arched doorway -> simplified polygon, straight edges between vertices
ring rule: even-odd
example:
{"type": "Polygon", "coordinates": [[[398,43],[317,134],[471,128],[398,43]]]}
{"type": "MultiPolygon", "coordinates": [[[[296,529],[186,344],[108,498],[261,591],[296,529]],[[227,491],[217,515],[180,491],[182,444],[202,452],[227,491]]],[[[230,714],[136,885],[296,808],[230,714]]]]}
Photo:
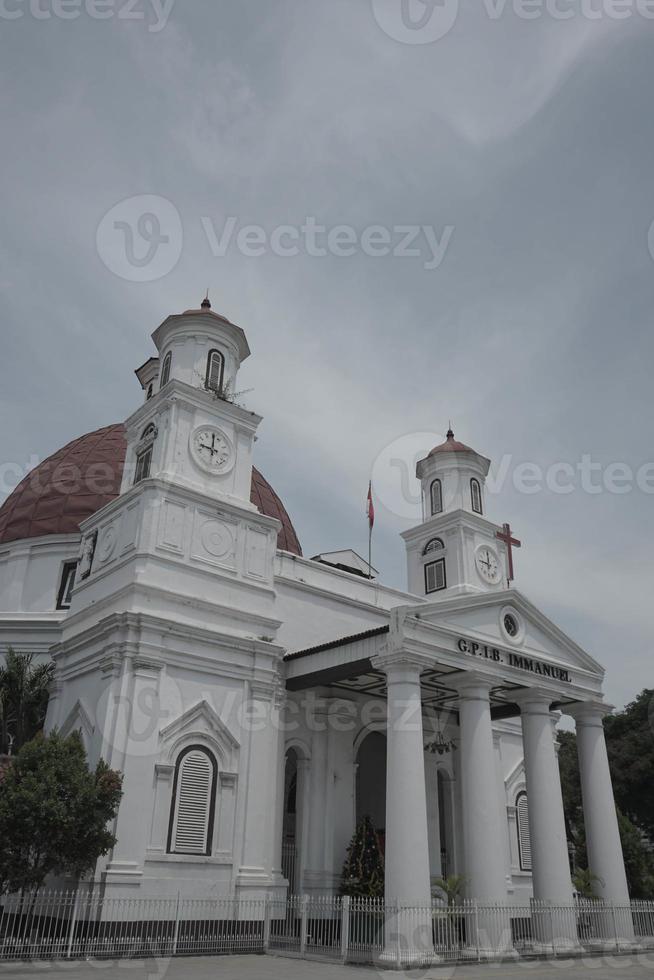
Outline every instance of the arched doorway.
{"type": "Polygon", "coordinates": [[[440,849],[440,875],[444,878],[456,873],[455,860],[454,833],[454,803],[452,778],[446,770],[439,767],[437,773],[438,813],[440,849]]]}
{"type": "Polygon", "coordinates": [[[306,761],[300,756],[295,748],[289,748],[286,754],[284,788],[284,802],[282,844],[282,873],[289,883],[289,894],[298,894],[301,889],[302,879],[302,852],[304,800],[306,761]]]}
{"type": "Polygon", "coordinates": [[[387,745],[385,733],[373,730],[366,735],[359,746],[356,757],[357,770],[356,789],[356,820],[357,826],[364,816],[370,816],[383,849],[385,841],[386,803],[386,763],[387,745]]]}

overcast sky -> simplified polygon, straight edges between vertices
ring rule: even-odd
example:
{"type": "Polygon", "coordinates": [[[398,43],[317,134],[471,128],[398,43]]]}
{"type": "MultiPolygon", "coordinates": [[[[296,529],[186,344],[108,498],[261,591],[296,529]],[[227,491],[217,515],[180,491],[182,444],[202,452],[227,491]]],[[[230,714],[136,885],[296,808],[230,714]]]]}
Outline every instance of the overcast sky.
{"type": "Polygon", "coordinates": [[[652,421],[654,262],[647,243],[654,214],[654,23],[643,0],[558,0],[558,6],[482,0],[341,0],[177,0],[169,11],[149,0],[75,6],[75,0],[5,0],[0,5],[0,48],[3,191],[0,290],[3,343],[0,386],[3,486],[14,483],[6,464],[24,468],[83,432],[126,418],[142,398],[133,370],[153,352],[149,335],[166,314],[198,305],[208,285],[214,308],[245,328],[253,353],[238,379],[247,405],[264,416],[255,460],[287,505],[307,555],[347,546],[366,553],[365,495],[372,473],[378,502],[373,561],[389,584],[405,586],[404,545],[397,533],[412,524],[411,485],[399,481],[405,468],[453,423],[457,437],[504,466],[488,508],[493,519],[511,523],[521,540],[516,585],[607,668],[606,697],[620,705],[653,682],[654,488],[652,421]],[[628,464],[627,493],[616,493],[616,462],[628,464]],[[525,462],[541,467],[542,483],[526,474],[525,462]]]}

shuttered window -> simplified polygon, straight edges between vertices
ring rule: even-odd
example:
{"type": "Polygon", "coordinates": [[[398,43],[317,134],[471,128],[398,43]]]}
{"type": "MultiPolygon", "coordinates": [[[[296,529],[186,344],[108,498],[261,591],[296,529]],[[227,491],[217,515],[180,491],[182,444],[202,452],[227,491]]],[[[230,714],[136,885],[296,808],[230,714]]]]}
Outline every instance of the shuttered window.
{"type": "Polygon", "coordinates": [[[472,511],[482,515],[482,502],[481,487],[479,481],[473,478],[470,482],[472,511]]]}
{"type": "Polygon", "coordinates": [[[206,388],[218,393],[221,389],[223,380],[224,360],[223,356],[219,350],[213,350],[208,354],[206,377],[206,388]]]}
{"type": "Polygon", "coordinates": [[[437,479],[432,482],[430,490],[431,502],[431,514],[434,515],[441,513],[443,509],[442,498],[442,485],[440,479],[437,479]]]}
{"type": "Polygon", "coordinates": [[[168,382],[170,378],[172,359],[172,352],[168,352],[164,359],[160,381],[160,388],[163,388],[168,382]]]}
{"type": "Polygon", "coordinates": [[[173,853],[198,854],[210,854],[213,825],[216,772],[216,762],[204,748],[194,747],[185,751],[177,761],[168,850],[173,853]]]}
{"type": "Polygon", "coordinates": [[[532,866],[531,845],[530,836],[528,810],[528,801],[527,794],[523,792],[518,795],[516,802],[517,824],[518,843],[520,867],[522,871],[532,871],[532,866]]]}
{"type": "Polygon", "coordinates": [[[439,560],[426,564],[424,569],[425,575],[425,591],[428,594],[446,589],[445,559],[439,559],[439,560]]]}

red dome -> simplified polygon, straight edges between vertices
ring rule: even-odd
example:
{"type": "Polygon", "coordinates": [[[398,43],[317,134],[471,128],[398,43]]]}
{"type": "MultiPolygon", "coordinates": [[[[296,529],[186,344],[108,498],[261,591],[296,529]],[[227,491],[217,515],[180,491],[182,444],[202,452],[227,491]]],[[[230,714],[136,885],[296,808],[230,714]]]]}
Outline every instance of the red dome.
{"type": "Polygon", "coordinates": [[[447,433],[446,441],[432,449],[428,455],[432,456],[436,454],[448,452],[469,452],[474,453],[477,455],[475,450],[460,442],[455,440],[453,431],[450,428],[447,433]]]}
{"type": "MultiPolygon", "coordinates": [[[[126,450],[125,428],[121,423],[88,433],[69,443],[32,470],[13,491],[0,508],[0,544],[21,539],[46,535],[79,533],[79,524],[116,497],[119,493],[126,450]]],[[[301,556],[302,552],[296,533],[283,503],[262,475],[254,467],[252,473],[251,500],[264,515],[279,519],[282,525],[278,535],[278,548],[301,556]]]]}

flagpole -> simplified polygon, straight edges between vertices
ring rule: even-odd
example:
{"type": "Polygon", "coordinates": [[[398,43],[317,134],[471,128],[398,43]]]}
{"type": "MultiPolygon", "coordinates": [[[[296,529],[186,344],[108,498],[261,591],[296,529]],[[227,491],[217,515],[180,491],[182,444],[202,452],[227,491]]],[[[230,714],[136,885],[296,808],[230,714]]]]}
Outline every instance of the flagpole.
{"type": "Polygon", "coordinates": [[[372,485],[370,480],[367,500],[366,513],[368,518],[369,532],[369,548],[368,550],[369,580],[372,580],[371,548],[372,546],[372,533],[374,522],[374,506],[372,496],[372,485]]]}
{"type": "Polygon", "coordinates": [[[368,557],[369,571],[369,580],[373,579],[372,578],[371,569],[371,553],[372,531],[372,526],[369,521],[369,553],[368,557]]]}

